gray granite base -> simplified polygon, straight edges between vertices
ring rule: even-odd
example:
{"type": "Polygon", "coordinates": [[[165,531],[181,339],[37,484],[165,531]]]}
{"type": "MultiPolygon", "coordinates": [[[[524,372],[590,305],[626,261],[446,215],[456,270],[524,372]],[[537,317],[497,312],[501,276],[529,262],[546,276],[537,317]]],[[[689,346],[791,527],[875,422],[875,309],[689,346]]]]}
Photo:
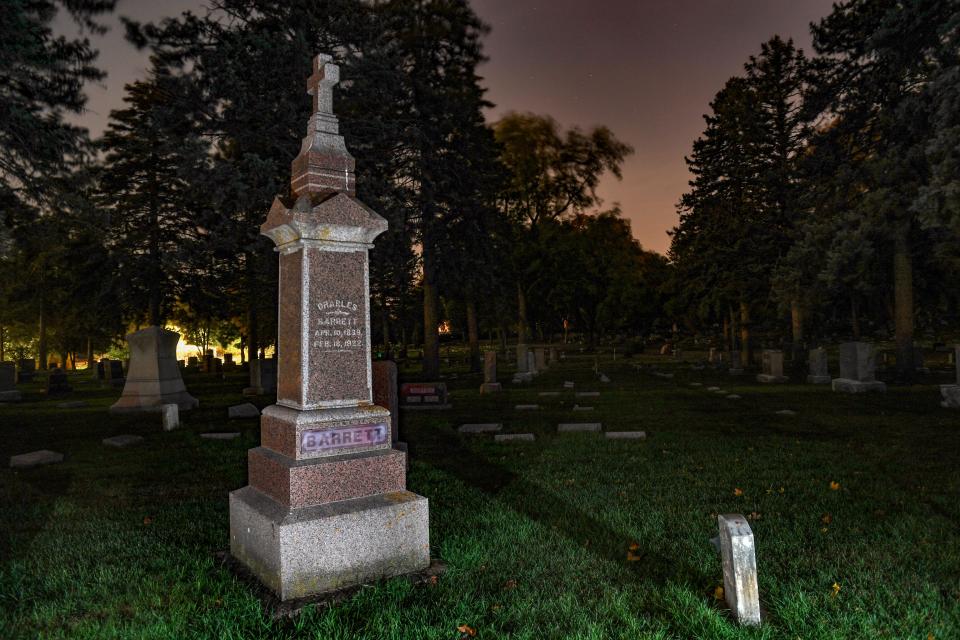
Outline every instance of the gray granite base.
{"type": "Polygon", "coordinates": [[[18,390],[10,390],[6,391],[0,392],[0,402],[18,402],[22,400],[22,393],[18,390]]]}
{"type": "Polygon", "coordinates": [[[764,374],[758,374],[756,378],[758,382],[766,384],[781,384],[786,383],[790,380],[785,376],[780,376],[764,374]]]}
{"type": "Polygon", "coordinates": [[[836,392],[851,393],[880,392],[886,392],[886,387],[885,383],[878,381],[872,381],[866,382],[849,379],[840,378],[832,380],[832,390],[836,392]]]}
{"type": "Polygon", "coordinates": [[[496,434],[494,437],[496,442],[524,441],[529,442],[535,441],[535,435],[531,433],[518,433],[516,434],[496,434]]]}
{"type": "Polygon", "coordinates": [[[230,493],[230,553],[283,601],[332,591],[384,578],[420,571],[430,566],[428,500],[405,490],[289,511],[260,492],[248,486],[230,493]]]}
{"type": "Polygon", "coordinates": [[[256,406],[251,403],[245,403],[228,407],[228,419],[239,419],[256,418],[260,417],[260,411],[256,406]]]}
{"type": "Polygon", "coordinates": [[[602,423],[560,423],[557,428],[558,432],[600,432],[602,429],[602,423]]]}

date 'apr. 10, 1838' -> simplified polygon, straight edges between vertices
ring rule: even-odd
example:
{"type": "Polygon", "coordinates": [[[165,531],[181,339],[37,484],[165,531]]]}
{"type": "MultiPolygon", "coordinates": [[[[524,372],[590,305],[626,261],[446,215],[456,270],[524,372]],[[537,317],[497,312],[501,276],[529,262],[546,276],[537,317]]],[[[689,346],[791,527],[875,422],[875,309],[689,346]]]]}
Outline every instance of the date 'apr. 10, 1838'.
{"type": "Polygon", "coordinates": [[[309,453],[335,449],[377,445],[387,442],[389,437],[389,426],[382,423],[355,426],[325,430],[304,431],[301,436],[301,453],[309,453]]]}

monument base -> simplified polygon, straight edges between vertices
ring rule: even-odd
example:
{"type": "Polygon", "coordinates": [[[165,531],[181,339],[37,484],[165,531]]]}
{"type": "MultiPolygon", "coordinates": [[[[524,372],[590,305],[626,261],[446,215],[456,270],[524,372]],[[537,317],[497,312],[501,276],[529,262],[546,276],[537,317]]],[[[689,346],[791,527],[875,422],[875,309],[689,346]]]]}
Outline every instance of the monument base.
{"type": "Polygon", "coordinates": [[[829,375],[825,376],[812,375],[808,375],[806,380],[808,384],[831,384],[832,379],[829,375]]]}
{"type": "Polygon", "coordinates": [[[940,390],[942,399],[941,406],[944,408],[960,408],[960,385],[941,385],[940,390]]]}
{"type": "Polygon", "coordinates": [[[0,402],[18,402],[22,400],[22,393],[18,390],[12,390],[0,392],[0,402]]]}
{"type": "Polygon", "coordinates": [[[408,491],[399,491],[290,510],[248,485],[230,493],[230,553],[283,601],[320,594],[380,579],[421,571],[430,566],[428,499],[408,491]]]}
{"type": "Polygon", "coordinates": [[[764,374],[758,374],[756,378],[758,382],[766,384],[781,384],[789,382],[789,378],[785,376],[779,376],[764,374]]]}
{"type": "MultiPolygon", "coordinates": [[[[154,326],[127,335],[131,356],[120,399],[109,408],[110,413],[145,412],[159,412],[165,404],[176,404],[181,412],[198,407],[199,401],[188,393],[183,382],[176,358],[176,347],[180,337],[178,333],[154,326]]],[[[111,385],[116,383],[111,379],[111,385]]]]}
{"type": "Polygon", "coordinates": [[[482,395],[492,393],[498,393],[502,391],[502,387],[501,383],[483,383],[480,388],[480,394],[482,395]]]}
{"type": "Polygon", "coordinates": [[[871,381],[867,382],[848,379],[839,378],[832,380],[832,390],[836,392],[853,393],[878,392],[886,392],[886,384],[880,381],[871,381]]]}

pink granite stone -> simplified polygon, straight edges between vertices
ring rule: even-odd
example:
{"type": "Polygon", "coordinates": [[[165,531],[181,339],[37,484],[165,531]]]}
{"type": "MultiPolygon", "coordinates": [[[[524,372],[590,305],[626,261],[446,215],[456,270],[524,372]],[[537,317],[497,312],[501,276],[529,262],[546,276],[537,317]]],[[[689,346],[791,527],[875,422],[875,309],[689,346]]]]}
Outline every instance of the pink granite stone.
{"type": "Polygon", "coordinates": [[[323,451],[306,451],[301,446],[306,432],[318,432],[369,425],[385,424],[389,427],[390,416],[385,409],[375,405],[368,404],[363,406],[313,411],[300,411],[277,405],[266,407],[261,415],[261,445],[290,458],[298,460],[327,457],[347,452],[374,451],[391,447],[391,441],[388,436],[383,443],[355,446],[333,447],[323,451]]]}
{"type": "Polygon", "coordinates": [[[278,332],[278,348],[277,395],[278,401],[299,405],[303,403],[302,364],[301,356],[302,334],[303,329],[301,309],[302,303],[303,249],[280,255],[280,280],[282,284],[284,295],[280,296],[278,332]]]}
{"type": "Polygon", "coordinates": [[[405,490],[406,454],[391,448],[375,454],[351,454],[324,459],[321,463],[294,461],[262,447],[248,451],[249,475],[249,484],[289,508],[299,508],[396,491],[405,490]]]}

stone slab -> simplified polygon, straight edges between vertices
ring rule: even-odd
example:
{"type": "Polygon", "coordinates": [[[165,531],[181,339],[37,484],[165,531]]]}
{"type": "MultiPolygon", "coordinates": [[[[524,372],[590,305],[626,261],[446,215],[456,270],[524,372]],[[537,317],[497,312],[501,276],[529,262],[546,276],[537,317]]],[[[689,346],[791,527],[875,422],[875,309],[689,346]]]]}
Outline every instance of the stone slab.
{"type": "Polygon", "coordinates": [[[519,404],[515,405],[514,409],[519,411],[532,410],[538,410],[540,405],[534,404],[519,404]]]}
{"type": "Polygon", "coordinates": [[[249,485],[230,494],[230,552],[282,600],[305,597],[371,581],[423,570],[430,565],[429,548],[429,516],[427,499],[407,491],[398,491],[289,511],[249,485]]]}
{"type": "Polygon", "coordinates": [[[693,382],[689,383],[689,386],[694,387],[702,387],[703,385],[702,383],[696,382],[693,382]]]}
{"type": "Polygon", "coordinates": [[[56,407],[62,409],[66,409],[83,408],[89,406],[88,402],[80,400],[82,401],[74,401],[58,403],[56,407]]]}
{"type": "Polygon", "coordinates": [[[794,411],[789,409],[782,409],[784,410],[779,410],[775,412],[776,415],[789,416],[794,416],[798,414],[794,411]]]}
{"type": "Polygon", "coordinates": [[[594,397],[600,397],[600,391],[582,391],[580,392],[575,392],[575,397],[579,398],[594,397]]]}
{"type": "Polygon", "coordinates": [[[0,402],[18,402],[22,400],[22,392],[18,390],[10,390],[8,391],[0,391],[0,402]]]}
{"type": "Polygon", "coordinates": [[[239,405],[235,405],[228,408],[228,419],[241,419],[256,418],[261,415],[260,411],[256,406],[251,403],[244,403],[239,405]]]}
{"type": "Polygon", "coordinates": [[[716,392],[721,391],[720,387],[712,386],[706,388],[706,391],[711,392],[716,392]]]}
{"type": "Polygon", "coordinates": [[[10,458],[10,467],[16,469],[26,469],[44,465],[58,463],[62,462],[64,458],[63,454],[49,450],[39,450],[23,454],[15,455],[10,458]]]}
{"type": "Polygon", "coordinates": [[[531,433],[522,433],[518,434],[496,434],[494,438],[496,442],[521,441],[535,441],[535,436],[531,433]]]}
{"type": "Polygon", "coordinates": [[[105,445],[117,448],[122,448],[141,443],[144,439],[143,437],[129,434],[124,434],[103,439],[102,442],[105,445]]]}
{"type": "Polygon", "coordinates": [[[477,433],[496,432],[502,430],[502,423],[474,423],[472,424],[463,424],[458,427],[458,432],[463,433],[477,433]]]}
{"type": "Polygon", "coordinates": [[[249,485],[255,488],[286,508],[297,509],[367,496],[405,490],[406,453],[395,449],[391,449],[370,453],[349,454],[330,457],[319,460],[294,460],[263,447],[248,450],[248,463],[249,485]]]}
{"type": "Polygon", "coordinates": [[[575,388],[575,383],[572,381],[565,381],[563,384],[563,388],[566,389],[571,389],[575,388]]]}
{"type": "Polygon", "coordinates": [[[619,431],[617,432],[605,432],[605,437],[608,439],[645,439],[647,434],[643,431],[619,431]]]}
{"type": "Polygon", "coordinates": [[[583,406],[575,405],[572,410],[576,412],[594,411],[594,407],[592,406],[583,406]]]}
{"type": "Polygon", "coordinates": [[[781,384],[789,382],[789,378],[785,376],[779,375],[759,374],[755,377],[757,381],[764,384],[781,384]]]}
{"type": "Polygon", "coordinates": [[[208,432],[206,433],[201,433],[200,437],[205,439],[220,440],[230,440],[238,438],[241,434],[240,432],[208,432]]]}
{"type": "Polygon", "coordinates": [[[718,518],[724,581],[724,597],[736,621],[745,625],[760,625],[759,593],[753,533],[746,518],[739,514],[719,514],[718,518]]]}
{"type": "Polygon", "coordinates": [[[538,396],[545,397],[556,397],[561,395],[561,392],[553,391],[544,391],[538,393],[538,396]]]}
{"type": "Polygon", "coordinates": [[[942,400],[940,405],[944,408],[960,408],[960,385],[940,385],[940,391],[942,400]]]}
{"type": "Polygon", "coordinates": [[[560,423],[557,428],[558,432],[600,432],[602,429],[602,423],[560,423]]]}
{"type": "Polygon", "coordinates": [[[839,378],[832,380],[832,390],[836,392],[851,393],[880,392],[886,392],[886,387],[885,383],[878,381],[861,381],[850,379],[839,378]]]}
{"type": "Polygon", "coordinates": [[[735,400],[737,400],[742,399],[740,395],[734,394],[730,394],[726,396],[726,399],[735,400]]]}
{"type": "Polygon", "coordinates": [[[611,382],[610,378],[604,374],[601,374],[599,378],[601,383],[607,383],[611,382]]]}

